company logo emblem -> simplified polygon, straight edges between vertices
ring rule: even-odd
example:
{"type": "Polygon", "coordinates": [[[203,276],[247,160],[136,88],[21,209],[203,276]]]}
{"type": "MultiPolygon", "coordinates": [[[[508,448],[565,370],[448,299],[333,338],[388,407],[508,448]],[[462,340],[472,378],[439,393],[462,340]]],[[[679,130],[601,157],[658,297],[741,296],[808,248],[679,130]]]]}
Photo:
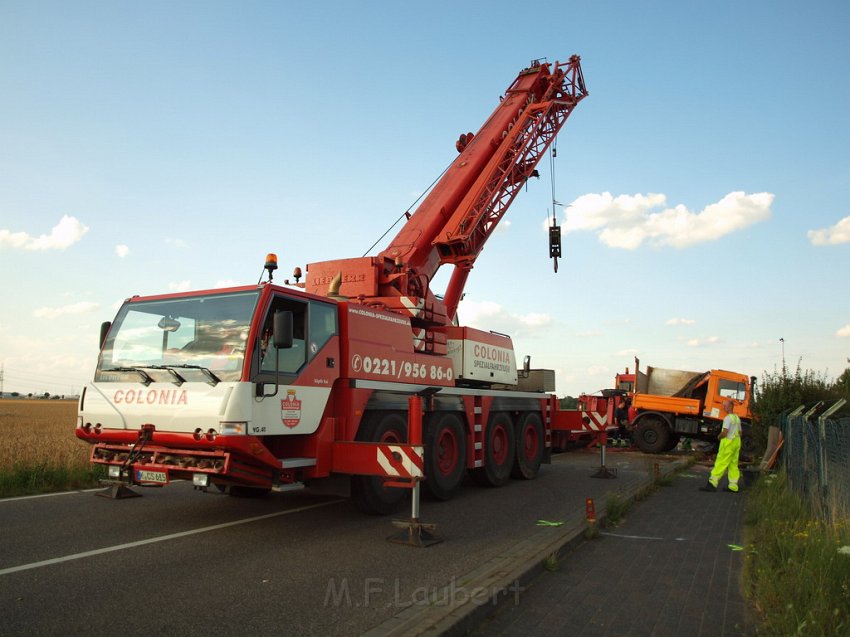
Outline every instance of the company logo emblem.
{"type": "Polygon", "coordinates": [[[300,423],[301,417],[301,407],[302,401],[298,399],[295,390],[289,388],[286,398],[281,400],[281,419],[283,424],[289,428],[294,428],[300,423]]]}

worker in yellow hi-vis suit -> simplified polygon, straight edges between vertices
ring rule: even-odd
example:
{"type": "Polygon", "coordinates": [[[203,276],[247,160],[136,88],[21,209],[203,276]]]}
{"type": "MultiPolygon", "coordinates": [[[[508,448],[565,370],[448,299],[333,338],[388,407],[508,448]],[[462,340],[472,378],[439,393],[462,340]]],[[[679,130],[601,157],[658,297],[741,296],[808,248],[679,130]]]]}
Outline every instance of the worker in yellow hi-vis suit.
{"type": "Polygon", "coordinates": [[[740,471],[738,467],[738,462],[741,445],[741,436],[742,430],[740,417],[732,412],[734,404],[729,398],[723,401],[723,409],[728,413],[724,419],[721,432],[718,437],[720,444],[716,459],[707,484],[700,490],[709,491],[716,491],[720,478],[728,471],[728,486],[726,490],[732,492],[738,492],[739,488],[740,471]]]}

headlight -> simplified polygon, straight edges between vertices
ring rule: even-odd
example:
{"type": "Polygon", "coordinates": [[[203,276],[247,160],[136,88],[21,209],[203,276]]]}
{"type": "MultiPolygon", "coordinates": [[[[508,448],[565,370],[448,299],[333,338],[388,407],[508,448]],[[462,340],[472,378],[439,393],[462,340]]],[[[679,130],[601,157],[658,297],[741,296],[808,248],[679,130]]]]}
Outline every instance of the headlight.
{"type": "Polygon", "coordinates": [[[109,465],[108,470],[108,474],[110,478],[120,478],[121,469],[121,465],[109,465]]]}
{"type": "Polygon", "coordinates": [[[209,478],[208,474],[202,473],[193,473],[193,485],[200,487],[207,487],[209,483],[209,478]]]}
{"type": "Polygon", "coordinates": [[[247,422],[220,422],[220,430],[222,435],[244,435],[247,430],[247,422]]]}

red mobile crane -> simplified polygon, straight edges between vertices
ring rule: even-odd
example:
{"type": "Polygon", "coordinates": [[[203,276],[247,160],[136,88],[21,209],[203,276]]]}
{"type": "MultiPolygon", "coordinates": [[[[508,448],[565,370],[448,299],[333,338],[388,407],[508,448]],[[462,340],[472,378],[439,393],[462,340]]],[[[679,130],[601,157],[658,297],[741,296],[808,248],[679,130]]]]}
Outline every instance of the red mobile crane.
{"type": "Polygon", "coordinates": [[[483,246],[576,105],[587,95],[578,55],[563,63],[535,63],[521,71],[480,131],[459,136],[458,156],[386,249],[376,256],[309,264],[306,282],[283,287],[272,283],[277,258],[267,258],[268,281],[254,286],[129,298],[112,321],[102,326],[100,357],[93,381],[81,393],[76,436],[93,444],[91,462],[107,466],[113,484],[163,484],[182,477],[203,488],[214,485],[233,494],[258,493],[341,474],[350,475],[352,498],[367,513],[388,513],[398,506],[410,481],[424,476],[426,492],[441,500],[457,491],[467,468],[479,482],[497,487],[512,477],[534,479],[551,445],[551,429],[570,427],[549,387],[533,386],[518,373],[510,337],[456,325],[455,315],[467,277],[483,246]],[[424,448],[408,444],[407,400],[413,394],[424,396],[424,448]],[[444,297],[436,296],[429,284],[440,266],[451,264],[454,268],[444,297]]]}

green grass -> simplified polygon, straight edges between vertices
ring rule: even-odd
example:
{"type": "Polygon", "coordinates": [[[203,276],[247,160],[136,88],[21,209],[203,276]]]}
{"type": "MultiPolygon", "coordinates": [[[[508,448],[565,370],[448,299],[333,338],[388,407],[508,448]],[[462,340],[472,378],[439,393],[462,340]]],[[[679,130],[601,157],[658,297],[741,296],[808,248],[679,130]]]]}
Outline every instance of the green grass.
{"type": "Polygon", "coordinates": [[[99,478],[105,477],[105,473],[102,468],[53,466],[48,464],[38,465],[15,465],[9,469],[0,471],[0,497],[9,497],[97,487],[99,478]]]}
{"type": "Polygon", "coordinates": [[[788,486],[782,474],[761,477],[749,492],[746,502],[745,525],[746,560],[744,570],[745,587],[752,602],[761,615],[762,624],[757,634],[772,636],[802,635],[820,637],[850,635],[850,520],[840,518],[824,522],[817,520],[788,486]]]}
{"type": "Polygon", "coordinates": [[[615,526],[622,521],[632,505],[632,500],[619,495],[615,493],[607,493],[605,503],[605,527],[615,526]]]}

